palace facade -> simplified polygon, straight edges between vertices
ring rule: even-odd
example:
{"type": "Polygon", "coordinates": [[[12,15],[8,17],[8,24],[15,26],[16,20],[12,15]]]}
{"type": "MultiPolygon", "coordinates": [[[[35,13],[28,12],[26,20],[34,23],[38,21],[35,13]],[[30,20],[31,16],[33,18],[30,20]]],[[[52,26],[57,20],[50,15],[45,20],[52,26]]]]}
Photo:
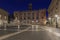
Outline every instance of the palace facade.
{"type": "Polygon", "coordinates": [[[39,24],[43,25],[46,24],[46,9],[34,10],[32,10],[32,5],[31,2],[28,6],[28,10],[22,11],[15,11],[14,13],[15,21],[17,22],[19,22],[15,20],[19,20],[20,24],[29,24],[34,25],[39,24]]]}
{"type": "Polygon", "coordinates": [[[41,25],[46,24],[46,9],[40,9],[42,10],[38,10],[28,11],[30,10],[26,11],[15,11],[14,14],[15,19],[17,19],[21,22],[19,23],[31,24],[43,24],[41,25]]]}
{"type": "Polygon", "coordinates": [[[6,10],[0,9],[0,26],[2,23],[2,25],[6,23],[8,23],[8,12],[4,11],[6,10]]]}
{"type": "Polygon", "coordinates": [[[50,5],[48,9],[49,17],[51,20],[50,20],[52,25],[56,25],[56,20],[57,20],[58,25],[60,25],[60,0],[52,0],[50,5]],[[59,16],[56,18],[58,19],[56,19],[55,15],[59,16]]]}

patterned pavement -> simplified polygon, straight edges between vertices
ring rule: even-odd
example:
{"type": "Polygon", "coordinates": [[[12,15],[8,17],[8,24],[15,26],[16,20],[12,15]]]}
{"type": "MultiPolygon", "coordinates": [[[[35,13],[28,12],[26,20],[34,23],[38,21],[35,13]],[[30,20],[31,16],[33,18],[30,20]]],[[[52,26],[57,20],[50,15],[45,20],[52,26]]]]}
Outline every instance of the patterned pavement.
{"type": "Polygon", "coordinates": [[[57,40],[57,37],[49,32],[47,32],[47,31],[40,28],[39,28],[37,32],[34,28],[34,31],[31,27],[30,29],[24,32],[18,34],[11,37],[9,37],[3,40],[57,40]]]}

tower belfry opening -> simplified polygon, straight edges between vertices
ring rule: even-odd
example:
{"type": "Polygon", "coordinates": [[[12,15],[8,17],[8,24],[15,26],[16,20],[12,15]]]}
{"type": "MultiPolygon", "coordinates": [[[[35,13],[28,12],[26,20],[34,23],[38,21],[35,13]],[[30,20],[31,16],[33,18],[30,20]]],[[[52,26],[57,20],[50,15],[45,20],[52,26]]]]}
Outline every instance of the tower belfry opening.
{"type": "Polygon", "coordinates": [[[31,12],[32,8],[32,3],[29,3],[28,6],[28,10],[30,10],[31,12]]]}

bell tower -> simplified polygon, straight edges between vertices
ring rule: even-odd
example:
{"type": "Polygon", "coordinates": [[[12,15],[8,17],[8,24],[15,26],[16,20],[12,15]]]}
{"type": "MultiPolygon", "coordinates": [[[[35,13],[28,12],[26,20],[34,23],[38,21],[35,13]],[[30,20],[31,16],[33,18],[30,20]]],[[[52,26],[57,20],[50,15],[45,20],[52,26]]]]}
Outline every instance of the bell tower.
{"type": "Polygon", "coordinates": [[[29,3],[28,6],[28,10],[30,10],[31,12],[32,8],[32,3],[29,3]]]}

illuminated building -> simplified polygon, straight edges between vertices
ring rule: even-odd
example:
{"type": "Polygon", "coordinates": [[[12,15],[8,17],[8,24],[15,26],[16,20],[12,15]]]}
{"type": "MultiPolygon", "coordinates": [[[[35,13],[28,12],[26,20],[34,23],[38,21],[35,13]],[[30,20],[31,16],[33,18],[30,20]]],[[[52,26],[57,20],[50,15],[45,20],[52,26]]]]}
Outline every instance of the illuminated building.
{"type": "MultiPolygon", "coordinates": [[[[50,5],[49,6],[48,10],[49,16],[51,19],[51,23],[52,25],[56,25],[56,20],[55,15],[59,15],[57,16],[60,17],[60,0],[52,0],[50,5]]],[[[57,21],[60,26],[60,18],[57,18],[57,21]]]]}
{"type": "Polygon", "coordinates": [[[6,23],[8,23],[8,14],[5,10],[1,9],[0,10],[0,24],[2,24],[2,25],[6,23]]]}
{"type": "Polygon", "coordinates": [[[32,4],[29,4],[29,8],[28,9],[30,10],[22,11],[15,11],[14,13],[15,21],[16,19],[20,21],[21,24],[30,24],[34,25],[39,24],[43,25],[46,24],[46,9],[34,10],[32,10],[32,4]]]}

